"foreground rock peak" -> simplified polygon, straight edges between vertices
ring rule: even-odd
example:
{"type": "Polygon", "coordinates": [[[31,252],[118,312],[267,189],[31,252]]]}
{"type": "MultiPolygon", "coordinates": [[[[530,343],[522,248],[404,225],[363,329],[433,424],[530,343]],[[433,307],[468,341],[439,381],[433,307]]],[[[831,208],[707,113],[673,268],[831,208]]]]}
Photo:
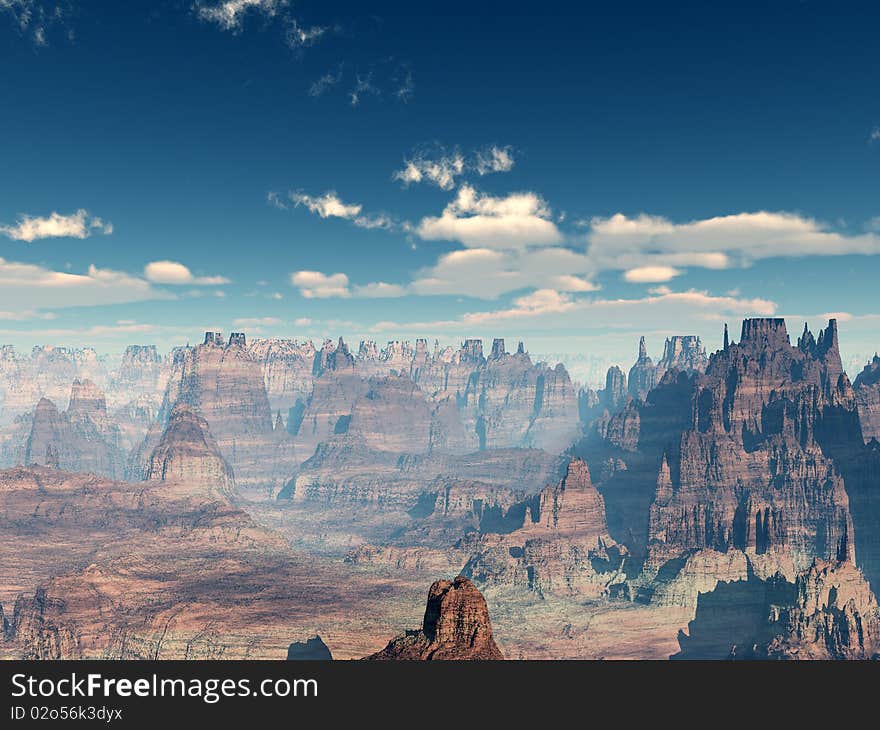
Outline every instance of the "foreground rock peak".
{"type": "Polygon", "coordinates": [[[371,660],[500,660],[504,658],[494,639],[487,606],[484,597],[472,582],[463,576],[458,576],[453,580],[437,580],[430,588],[421,630],[409,631],[391,641],[382,651],[365,658],[371,660]]]}

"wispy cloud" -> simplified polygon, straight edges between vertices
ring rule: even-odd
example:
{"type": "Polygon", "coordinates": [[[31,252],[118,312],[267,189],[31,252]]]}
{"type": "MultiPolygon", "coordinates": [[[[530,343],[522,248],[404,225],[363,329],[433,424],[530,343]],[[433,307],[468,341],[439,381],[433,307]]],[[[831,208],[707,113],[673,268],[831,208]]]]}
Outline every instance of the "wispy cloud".
{"type": "Polygon", "coordinates": [[[174,299],[173,295],[157,289],[147,280],[125,273],[91,265],[85,273],[60,272],[33,264],[9,261],[0,258],[0,309],[14,311],[43,310],[54,308],[116,304],[157,299],[174,299]]]}
{"type": "Polygon", "coordinates": [[[880,127],[874,127],[871,132],[869,136],[869,142],[872,143],[880,141],[880,127]]]}
{"type": "Polygon", "coordinates": [[[273,18],[281,11],[288,7],[288,0],[226,0],[211,4],[207,4],[198,0],[194,8],[200,18],[206,21],[215,23],[224,30],[236,32],[242,29],[245,17],[250,14],[273,18]]]}
{"type": "Polygon", "coordinates": [[[54,212],[45,217],[22,215],[16,224],[10,225],[0,225],[0,233],[14,240],[29,242],[45,238],[62,237],[85,239],[94,232],[99,232],[109,236],[113,231],[113,225],[98,217],[90,216],[86,210],[81,209],[70,215],[64,215],[54,212]]]}
{"type": "Polygon", "coordinates": [[[511,171],[515,162],[512,147],[501,147],[493,145],[466,156],[456,148],[449,152],[443,146],[426,147],[416,150],[404,159],[404,167],[392,173],[392,178],[401,182],[406,186],[423,182],[431,183],[444,190],[454,189],[458,179],[470,173],[482,176],[493,173],[511,171]]]}
{"type": "Polygon", "coordinates": [[[41,0],[0,0],[0,13],[4,13],[10,17],[17,30],[24,35],[29,37],[35,46],[42,47],[49,45],[49,33],[54,28],[63,30],[68,39],[73,40],[73,30],[68,24],[71,7],[70,3],[54,2],[48,2],[41,0]]]}
{"type": "Polygon", "coordinates": [[[216,286],[231,283],[228,278],[221,276],[195,276],[188,267],[179,262],[167,260],[161,260],[148,263],[144,269],[144,276],[148,281],[159,284],[174,285],[216,286]]]}
{"type": "Polygon", "coordinates": [[[341,82],[343,73],[343,64],[340,63],[335,72],[327,72],[312,83],[309,90],[309,95],[313,97],[319,97],[341,82]]]}
{"type": "Polygon", "coordinates": [[[349,93],[349,97],[350,105],[354,107],[358,106],[365,95],[370,95],[377,96],[381,95],[381,90],[373,83],[373,71],[363,75],[356,74],[354,86],[349,93]]]}
{"type": "Polygon", "coordinates": [[[335,191],[328,191],[321,195],[315,196],[299,191],[289,192],[286,199],[277,193],[271,191],[267,197],[270,204],[282,209],[287,209],[287,200],[293,203],[295,207],[303,207],[322,218],[336,218],[346,220],[361,228],[368,229],[384,229],[388,230],[402,227],[394,219],[384,213],[370,214],[363,213],[363,205],[356,203],[344,203],[335,191]]]}

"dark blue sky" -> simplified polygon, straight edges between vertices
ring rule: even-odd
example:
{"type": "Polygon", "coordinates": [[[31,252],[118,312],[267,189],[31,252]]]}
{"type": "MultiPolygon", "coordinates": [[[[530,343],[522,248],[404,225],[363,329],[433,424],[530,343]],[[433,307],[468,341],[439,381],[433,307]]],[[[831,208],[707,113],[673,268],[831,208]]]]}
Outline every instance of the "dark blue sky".
{"type": "Polygon", "coordinates": [[[193,2],[73,2],[0,0],[0,170],[1,340],[17,343],[92,344],[108,352],[130,341],[183,342],[208,326],[287,336],[460,337],[522,334],[534,351],[591,353],[606,359],[630,359],[633,337],[644,330],[654,351],[668,332],[694,331],[717,340],[721,321],[770,313],[819,321],[826,313],[840,313],[844,345],[857,360],[877,347],[877,207],[880,128],[876,51],[877,10],[868,4],[793,2],[755,4],[653,3],[585,4],[575,16],[551,1],[514,15],[509,3],[481,4],[481,16],[464,3],[435,4],[444,14],[429,14],[410,3],[363,4],[237,0],[193,2]],[[459,161],[463,169],[448,182],[433,185],[426,172],[459,161]],[[394,179],[408,160],[423,174],[421,182],[394,179]],[[493,149],[505,153],[504,162],[486,170],[493,149]]]}

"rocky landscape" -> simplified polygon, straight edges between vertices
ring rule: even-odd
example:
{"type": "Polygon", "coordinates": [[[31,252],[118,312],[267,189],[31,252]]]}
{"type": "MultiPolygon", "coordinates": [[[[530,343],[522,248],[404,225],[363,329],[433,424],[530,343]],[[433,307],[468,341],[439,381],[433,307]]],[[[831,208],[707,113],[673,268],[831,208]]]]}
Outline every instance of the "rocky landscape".
{"type": "Polygon", "coordinates": [[[878,651],[878,607],[872,588],[880,583],[880,449],[877,435],[880,360],[875,357],[851,384],[841,362],[836,320],[815,335],[806,328],[793,344],[783,319],[749,319],[734,342],[725,325],[721,346],[709,355],[697,336],[667,336],[661,357],[652,360],[643,337],[634,365],[610,367],[600,391],[577,385],[562,366],[533,362],[522,342],[510,353],[500,338],[484,353],[482,340],[465,340],[459,348],[391,340],[384,349],[366,340],[354,352],[341,338],[316,344],[207,332],[201,344],[178,347],[165,357],[152,346],[130,346],[117,362],[83,349],[37,348],[26,357],[5,346],[0,355],[0,526],[3,657],[260,657],[410,659],[596,658],[870,658],[878,651]],[[420,630],[416,626],[428,584],[432,584],[420,630]]]}

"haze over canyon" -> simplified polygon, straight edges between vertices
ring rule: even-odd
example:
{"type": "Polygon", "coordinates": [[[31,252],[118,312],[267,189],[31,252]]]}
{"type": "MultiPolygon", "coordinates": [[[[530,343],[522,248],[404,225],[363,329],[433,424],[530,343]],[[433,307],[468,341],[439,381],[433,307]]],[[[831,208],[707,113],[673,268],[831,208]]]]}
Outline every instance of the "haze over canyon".
{"type": "Polygon", "coordinates": [[[206,332],[201,343],[161,352],[153,345],[131,345],[115,363],[86,348],[36,347],[28,354],[0,347],[0,654],[7,658],[322,658],[419,659],[690,658],[871,658],[880,650],[880,613],[873,587],[880,584],[880,362],[876,355],[852,381],[841,363],[838,322],[791,337],[782,318],[752,318],[720,334],[717,349],[688,334],[666,338],[661,355],[652,359],[646,339],[633,343],[634,363],[610,367],[601,390],[574,382],[564,365],[533,361],[524,342],[465,340],[456,348],[425,340],[358,343],[248,338],[244,332],[206,332]]]}

